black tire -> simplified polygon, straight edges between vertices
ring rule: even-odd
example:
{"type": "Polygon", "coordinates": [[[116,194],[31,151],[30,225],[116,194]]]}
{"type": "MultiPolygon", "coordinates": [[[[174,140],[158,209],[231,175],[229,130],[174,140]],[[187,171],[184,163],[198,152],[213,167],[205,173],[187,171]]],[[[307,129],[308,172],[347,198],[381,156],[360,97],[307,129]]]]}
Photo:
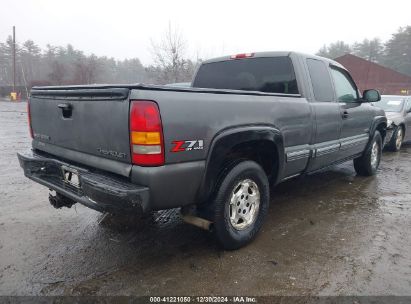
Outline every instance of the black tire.
{"type": "Polygon", "coordinates": [[[358,175],[367,176],[371,176],[376,174],[381,159],[382,151],[382,138],[379,131],[375,131],[375,132],[369,144],[361,157],[354,159],[354,166],[355,170],[358,175]],[[373,150],[375,144],[377,148],[376,155],[376,161],[374,162],[372,161],[373,157],[373,150]]]}
{"type": "Polygon", "coordinates": [[[394,152],[398,152],[400,150],[402,143],[404,135],[404,131],[402,127],[401,126],[397,126],[395,130],[390,141],[387,146],[387,149],[394,152]]]}
{"type": "Polygon", "coordinates": [[[228,250],[233,250],[244,246],[253,240],[260,229],[269,207],[269,184],[267,176],[261,166],[253,161],[242,161],[231,168],[224,176],[221,181],[217,190],[213,206],[213,214],[214,230],[217,238],[222,247],[228,250]],[[250,216],[253,220],[248,223],[244,220],[239,219],[234,225],[240,226],[245,225],[242,229],[235,228],[230,217],[230,209],[232,216],[235,208],[237,215],[242,216],[241,212],[247,212],[244,216],[254,215],[250,216]],[[239,209],[237,209],[237,203],[229,205],[234,193],[238,199],[239,209]],[[258,193],[260,198],[258,208],[256,208],[257,204],[249,203],[255,199],[250,197],[258,197],[258,193]],[[237,210],[242,210],[239,214],[237,210]]]}

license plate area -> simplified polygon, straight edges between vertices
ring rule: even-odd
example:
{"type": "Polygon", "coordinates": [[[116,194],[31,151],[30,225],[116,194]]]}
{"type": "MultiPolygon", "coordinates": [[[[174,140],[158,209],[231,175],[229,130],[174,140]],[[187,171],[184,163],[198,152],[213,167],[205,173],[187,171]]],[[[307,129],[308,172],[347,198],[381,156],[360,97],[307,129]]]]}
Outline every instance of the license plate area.
{"type": "Polygon", "coordinates": [[[63,179],[64,183],[65,183],[74,187],[78,189],[80,189],[80,181],[79,177],[78,172],[77,170],[66,166],[62,166],[63,179]]]}

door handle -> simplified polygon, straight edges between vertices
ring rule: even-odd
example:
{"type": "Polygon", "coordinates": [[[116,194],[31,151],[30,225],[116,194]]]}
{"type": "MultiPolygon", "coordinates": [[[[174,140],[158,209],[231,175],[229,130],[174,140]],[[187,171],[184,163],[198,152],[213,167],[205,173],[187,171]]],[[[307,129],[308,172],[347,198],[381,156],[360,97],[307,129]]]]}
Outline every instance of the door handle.
{"type": "Polygon", "coordinates": [[[349,114],[348,111],[345,110],[342,114],[342,118],[345,119],[349,118],[349,114]]]}

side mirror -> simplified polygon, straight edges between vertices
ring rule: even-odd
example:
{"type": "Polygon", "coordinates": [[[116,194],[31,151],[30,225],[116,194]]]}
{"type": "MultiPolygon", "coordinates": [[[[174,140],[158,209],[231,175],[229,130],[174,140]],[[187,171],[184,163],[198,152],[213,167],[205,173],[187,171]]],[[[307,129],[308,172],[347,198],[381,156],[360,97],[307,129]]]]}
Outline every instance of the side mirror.
{"type": "Polygon", "coordinates": [[[378,90],[372,89],[368,89],[370,90],[365,90],[363,93],[363,97],[362,101],[365,102],[377,102],[381,100],[381,96],[378,90]]]}

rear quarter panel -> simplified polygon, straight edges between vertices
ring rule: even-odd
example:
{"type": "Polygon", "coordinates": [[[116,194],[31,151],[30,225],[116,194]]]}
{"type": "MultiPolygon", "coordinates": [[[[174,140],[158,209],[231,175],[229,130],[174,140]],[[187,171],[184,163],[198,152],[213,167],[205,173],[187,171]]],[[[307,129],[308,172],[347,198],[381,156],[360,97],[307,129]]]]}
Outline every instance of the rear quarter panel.
{"type": "Polygon", "coordinates": [[[312,129],[312,121],[310,108],[306,99],[297,97],[261,96],[247,95],[168,91],[139,90],[132,90],[130,99],[154,100],[159,105],[164,134],[166,163],[175,163],[206,159],[212,142],[215,136],[226,130],[237,127],[251,125],[265,125],[274,127],[282,133],[285,147],[297,146],[309,143],[311,139],[312,129]],[[196,150],[180,152],[171,152],[173,146],[172,142],[178,140],[204,140],[204,146],[203,150],[196,150]]]}

